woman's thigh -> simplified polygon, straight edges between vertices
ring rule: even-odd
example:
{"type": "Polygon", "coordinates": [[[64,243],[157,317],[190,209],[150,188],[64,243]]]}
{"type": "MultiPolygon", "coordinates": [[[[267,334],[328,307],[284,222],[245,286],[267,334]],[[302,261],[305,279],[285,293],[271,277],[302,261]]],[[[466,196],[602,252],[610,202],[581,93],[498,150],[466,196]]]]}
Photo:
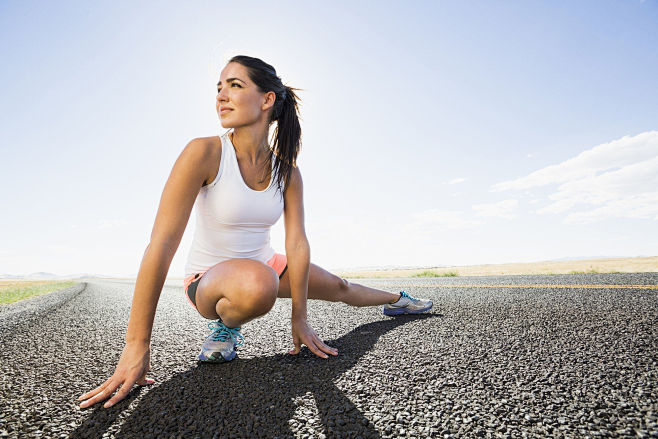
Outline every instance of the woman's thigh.
{"type": "Polygon", "coordinates": [[[216,309],[217,302],[223,298],[227,298],[235,306],[256,306],[261,302],[269,302],[275,300],[279,285],[279,280],[275,270],[263,262],[246,258],[225,260],[213,266],[205,273],[199,282],[196,294],[196,305],[199,312],[202,316],[211,319],[219,318],[216,309]]]}
{"type": "MultiPolygon", "coordinates": [[[[312,299],[332,301],[341,301],[349,288],[349,282],[344,279],[329,272],[316,264],[310,263],[309,269],[308,290],[307,298],[312,299]]],[[[291,298],[290,279],[289,281],[290,265],[280,280],[278,294],[278,298],[291,298]]]]}

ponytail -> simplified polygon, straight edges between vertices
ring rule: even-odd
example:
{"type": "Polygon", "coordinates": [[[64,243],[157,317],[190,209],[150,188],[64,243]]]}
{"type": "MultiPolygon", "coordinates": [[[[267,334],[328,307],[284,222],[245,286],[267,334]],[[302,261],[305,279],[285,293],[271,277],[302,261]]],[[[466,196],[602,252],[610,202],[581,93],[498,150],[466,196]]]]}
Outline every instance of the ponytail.
{"type": "Polygon", "coordinates": [[[277,171],[276,174],[279,177],[277,182],[279,189],[285,180],[285,187],[287,187],[293,167],[297,167],[296,159],[301,148],[301,128],[298,115],[299,110],[298,97],[292,87],[284,86],[282,103],[276,116],[277,126],[274,132],[274,136],[272,148],[278,159],[275,165],[277,171]]]}

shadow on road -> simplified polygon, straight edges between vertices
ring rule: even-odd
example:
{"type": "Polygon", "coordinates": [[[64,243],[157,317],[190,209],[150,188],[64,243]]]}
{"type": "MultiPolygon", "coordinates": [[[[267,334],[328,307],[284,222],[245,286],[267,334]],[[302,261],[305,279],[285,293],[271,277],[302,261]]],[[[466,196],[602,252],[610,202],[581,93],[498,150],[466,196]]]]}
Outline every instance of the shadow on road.
{"type": "MultiPolygon", "coordinates": [[[[339,349],[339,356],[324,360],[316,356],[305,347],[297,356],[283,354],[235,361],[224,364],[199,363],[195,368],[175,375],[169,380],[149,390],[121,426],[117,437],[287,437],[295,435],[289,422],[299,409],[293,399],[312,393],[325,432],[330,436],[344,436],[379,437],[378,431],[333,382],[356,364],[375,344],[380,336],[406,323],[438,316],[431,314],[414,316],[405,315],[362,325],[335,340],[330,340],[326,343],[339,349]]],[[[117,419],[139,392],[140,387],[131,393],[130,397],[109,409],[98,407],[85,422],[74,431],[71,437],[100,437],[117,419]]],[[[305,419],[316,417],[308,412],[301,417],[305,419]]]]}

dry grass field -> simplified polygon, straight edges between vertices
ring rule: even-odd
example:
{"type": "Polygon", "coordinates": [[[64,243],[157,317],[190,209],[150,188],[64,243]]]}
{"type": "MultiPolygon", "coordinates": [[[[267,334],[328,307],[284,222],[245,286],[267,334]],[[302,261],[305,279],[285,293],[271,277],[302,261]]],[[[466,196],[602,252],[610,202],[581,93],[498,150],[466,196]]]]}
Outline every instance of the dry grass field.
{"type": "Polygon", "coordinates": [[[50,280],[36,281],[31,280],[9,279],[0,279],[0,292],[16,287],[22,287],[24,288],[47,285],[55,282],[50,280]]]}
{"type": "Polygon", "coordinates": [[[386,278],[424,276],[484,276],[507,275],[556,274],[585,273],[623,273],[658,272],[658,256],[650,257],[622,258],[595,259],[566,261],[553,261],[526,263],[518,263],[430,268],[419,269],[385,270],[350,272],[334,272],[339,276],[349,278],[386,278]]]}
{"type": "MultiPolygon", "coordinates": [[[[658,272],[658,256],[649,257],[592,259],[568,261],[553,261],[526,263],[517,263],[446,267],[415,269],[356,271],[331,271],[336,275],[348,278],[378,278],[452,276],[480,276],[513,275],[567,274],[580,273],[625,273],[658,272]]],[[[0,292],[5,291],[12,287],[37,287],[42,285],[53,284],[58,281],[0,280],[0,292]]],[[[169,280],[182,280],[182,277],[168,277],[169,280]]],[[[130,278],[114,278],[118,280],[135,280],[130,278]]]]}
{"type": "Polygon", "coordinates": [[[78,283],[75,281],[55,281],[43,280],[43,281],[0,279],[0,305],[16,302],[16,301],[36,296],[47,294],[51,292],[67,288],[78,283]]]}

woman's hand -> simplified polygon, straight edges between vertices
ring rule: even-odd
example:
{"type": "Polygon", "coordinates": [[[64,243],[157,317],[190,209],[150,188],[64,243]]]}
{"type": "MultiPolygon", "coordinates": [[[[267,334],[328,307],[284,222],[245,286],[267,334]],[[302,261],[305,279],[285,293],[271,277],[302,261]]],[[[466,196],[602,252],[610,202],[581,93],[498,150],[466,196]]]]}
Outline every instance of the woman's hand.
{"type": "Polygon", "coordinates": [[[150,368],[150,347],[148,342],[129,342],[125,346],[113,376],[95,389],[80,396],[78,400],[86,399],[79,407],[86,408],[110,397],[121,384],[121,388],[113,398],[103,406],[106,408],[110,407],[125,398],[136,382],[139,386],[154,384],[154,380],[148,379],[145,377],[150,368]]]}
{"type": "Polygon", "coordinates": [[[292,318],[292,335],[294,347],[289,353],[294,355],[299,353],[302,344],[304,344],[314,353],[323,358],[328,358],[328,353],[335,356],[339,355],[337,349],[328,346],[321,340],[317,334],[307,323],[305,319],[300,319],[292,318]]]}

